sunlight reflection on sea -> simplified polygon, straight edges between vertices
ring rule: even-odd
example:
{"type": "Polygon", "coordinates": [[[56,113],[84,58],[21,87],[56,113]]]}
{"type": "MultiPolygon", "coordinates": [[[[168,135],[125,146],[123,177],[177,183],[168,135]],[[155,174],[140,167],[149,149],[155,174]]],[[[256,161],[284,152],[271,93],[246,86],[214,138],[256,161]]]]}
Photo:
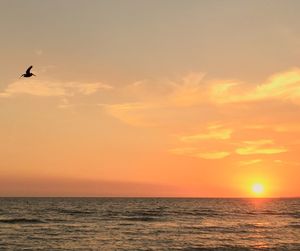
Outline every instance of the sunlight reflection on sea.
{"type": "Polygon", "coordinates": [[[49,250],[300,250],[300,199],[193,199],[149,198],[1,198],[0,203],[0,250],[38,250],[42,249],[49,250]]]}

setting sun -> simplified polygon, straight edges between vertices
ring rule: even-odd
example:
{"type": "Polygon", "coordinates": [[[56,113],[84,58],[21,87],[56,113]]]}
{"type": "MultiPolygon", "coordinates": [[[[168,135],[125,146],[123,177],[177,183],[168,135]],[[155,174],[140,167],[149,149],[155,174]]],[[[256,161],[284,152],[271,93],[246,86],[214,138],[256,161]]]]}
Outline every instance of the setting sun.
{"type": "Polygon", "coordinates": [[[264,186],[260,183],[256,183],[252,185],[252,192],[257,196],[261,196],[264,192],[264,186]]]}

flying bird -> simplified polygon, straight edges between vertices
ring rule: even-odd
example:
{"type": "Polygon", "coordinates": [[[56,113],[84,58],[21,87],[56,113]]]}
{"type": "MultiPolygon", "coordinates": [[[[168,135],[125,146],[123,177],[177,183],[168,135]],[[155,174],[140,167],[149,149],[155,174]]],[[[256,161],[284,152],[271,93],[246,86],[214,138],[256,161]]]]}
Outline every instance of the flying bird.
{"type": "Polygon", "coordinates": [[[36,76],[36,75],[30,72],[33,66],[31,66],[26,70],[25,74],[23,74],[19,77],[22,78],[20,77],[24,77],[28,78],[32,76],[36,76]]]}

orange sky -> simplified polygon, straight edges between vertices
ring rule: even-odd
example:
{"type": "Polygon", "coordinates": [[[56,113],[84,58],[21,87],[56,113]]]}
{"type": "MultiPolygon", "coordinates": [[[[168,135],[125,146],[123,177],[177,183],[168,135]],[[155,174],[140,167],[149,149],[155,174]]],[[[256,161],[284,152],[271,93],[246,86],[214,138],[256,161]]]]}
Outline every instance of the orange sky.
{"type": "Polygon", "coordinates": [[[116,1],[93,1],[89,4],[81,1],[72,1],[71,7],[66,3],[30,0],[26,5],[19,1],[3,1],[0,5],[0,27],[4,31],[1,49],[0,105],[1,137],[0,150],[0,196],[155,196],[240,197],[255,196],[251,191],[252,184],[263,183],[265,188],[264,197],[300,196],[299,176],[300,172],[300,90],[299,41],[300,17],[295,11],[300,3],[293,1],[263,1],[254,1],[245,5],[235,1],[222,2],[216,1],[173,1],[141,3],[137,1],[125,1],[121,5],[116,1]],[[37,78],[19,79],[24,70],[32,64],[37,78]],[[12,20],[11,13],[16,10],[19,15],[12,20]]]}

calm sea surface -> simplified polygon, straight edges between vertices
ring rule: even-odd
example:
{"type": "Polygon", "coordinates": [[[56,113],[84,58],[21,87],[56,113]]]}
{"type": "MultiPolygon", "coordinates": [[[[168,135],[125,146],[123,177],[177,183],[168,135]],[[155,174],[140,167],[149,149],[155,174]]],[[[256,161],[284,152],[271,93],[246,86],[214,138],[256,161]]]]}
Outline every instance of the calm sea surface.
{"type": "Polygon", "coordinates": [[[197,199],[117,198],[1,198],[0,203],[0,250],[295,250],[300,251],[300,199],[197,199]]]}

